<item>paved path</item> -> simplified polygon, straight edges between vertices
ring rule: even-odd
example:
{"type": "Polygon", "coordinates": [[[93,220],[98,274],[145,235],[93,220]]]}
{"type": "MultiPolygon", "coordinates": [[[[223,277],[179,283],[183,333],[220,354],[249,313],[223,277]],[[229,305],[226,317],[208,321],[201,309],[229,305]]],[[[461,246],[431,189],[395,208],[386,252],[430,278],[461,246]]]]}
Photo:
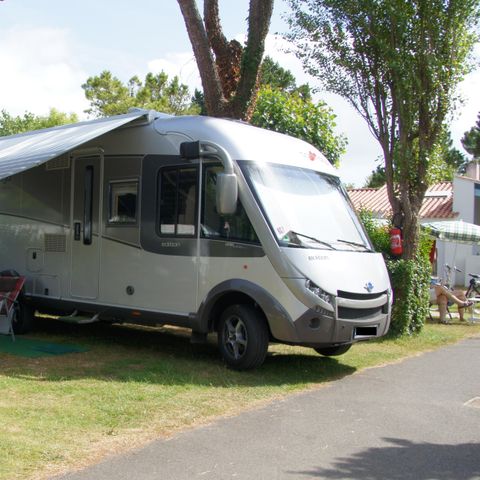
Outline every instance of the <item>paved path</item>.
{"type": "Polygon", "coordinates": [[[480,479],[480,338],[475,338],[385,367],[369,369],[308,393],[292,396],[257,410],[244,413],[234,418],[221,419],[211,425],[181,433],[170,439],[155,441],[143,449],[111,459],[78,473],[59,477],[63,480],[188,480],[200,479],[217,480],[231,479],[252,480],[334,479],[369,480],[465,480],[480,479]]]}

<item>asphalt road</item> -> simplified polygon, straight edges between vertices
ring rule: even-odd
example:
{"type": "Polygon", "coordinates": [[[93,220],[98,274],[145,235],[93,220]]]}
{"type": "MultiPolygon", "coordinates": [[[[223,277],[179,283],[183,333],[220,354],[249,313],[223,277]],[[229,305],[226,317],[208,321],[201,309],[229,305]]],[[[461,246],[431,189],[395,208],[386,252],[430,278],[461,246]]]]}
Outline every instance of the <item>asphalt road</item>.
{"type": "Polygon", "coordinates": [[[465,480],[480,479],[480,338],[475,338],[391,365],[366,370],[310,392],[292,396],[257,410],[244,413],[234,418],[221,419],[211,425],[184,432],[168,440],[158,440],[140,450],[116,457],[77,473],[59,477],[63,480],[188,480],[196,479],[285,480],[302,479],[409,480],[465,480]]]}

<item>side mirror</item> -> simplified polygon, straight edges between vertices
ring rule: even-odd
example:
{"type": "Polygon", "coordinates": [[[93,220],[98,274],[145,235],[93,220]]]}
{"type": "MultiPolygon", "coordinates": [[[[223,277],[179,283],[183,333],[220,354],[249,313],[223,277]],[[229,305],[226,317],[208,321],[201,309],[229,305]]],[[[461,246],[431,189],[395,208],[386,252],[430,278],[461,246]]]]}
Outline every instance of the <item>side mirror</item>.
{"type": "Polygon", "coordinates": [[[235,213],[237,208],[238,188],[237,178],[235,174],[220,173],[217,174],[216,195],[216,202],[217,212],[221,215],[230,215],[235,213]]]}

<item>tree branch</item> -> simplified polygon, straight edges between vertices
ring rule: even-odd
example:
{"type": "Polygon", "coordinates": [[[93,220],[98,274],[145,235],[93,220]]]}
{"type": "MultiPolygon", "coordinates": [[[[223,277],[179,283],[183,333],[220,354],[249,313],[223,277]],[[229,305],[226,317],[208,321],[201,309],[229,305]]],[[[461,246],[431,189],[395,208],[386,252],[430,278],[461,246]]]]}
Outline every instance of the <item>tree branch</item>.
{"type": "Polygon", "coordinates": [[[247,43],[243,53],[240,76],[240,79],[235,96],[232,100],[232,110],[239,115],[239,118],[249,117],[249,113],[251,113],[255,104],[256,88],[258,74],[260,65],[263,57],[265,44],[265,38],[268,32],[272,13],[274,0],[250,0],[249,15],[249,23],[247,43]],[[245,104],[249,104],[247,109],[245,111],[245,104]]]}
{"type": "Polygon", "coordinates": [[[218,0],[204,0],[204,18],[206,31],[210,45],[215,55],[215,61],[222,86],[223,94],[226,99],[230,99],[237,89],[240,75],[240,68],[243,48],[238,41],[234,40],[229,42],[224,35],[221,26],[219,16],[218,0]]]}
{"type": "Polygon", "coordinates": [[[211,116],[220,116],[226,103],[222,90],[220,80],[210,48],[208,38],[201,18],[196,5],[195,0],[177,0],[182,13],[193,50],[198,66],[202,83],[207,110],[211,116]]]}

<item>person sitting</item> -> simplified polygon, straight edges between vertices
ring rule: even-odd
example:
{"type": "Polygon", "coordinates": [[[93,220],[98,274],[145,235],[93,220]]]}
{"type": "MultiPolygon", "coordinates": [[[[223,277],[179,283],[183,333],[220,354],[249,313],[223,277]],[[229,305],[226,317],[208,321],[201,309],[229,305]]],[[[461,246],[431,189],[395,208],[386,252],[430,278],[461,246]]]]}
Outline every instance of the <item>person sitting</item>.
{"type": "Polygon", "coordinates": [[[448,323],[446,319],[448,303],[457,305],[460,321],[464,321],[464,309],[472,305],[474,302],[466,300],[465,293],[461,290],[456,290],[452,291],[440,284],[434,284],[433,289],[435,298],[433,303],[436,303],[438,306],[441,323],[448,323]]]}

